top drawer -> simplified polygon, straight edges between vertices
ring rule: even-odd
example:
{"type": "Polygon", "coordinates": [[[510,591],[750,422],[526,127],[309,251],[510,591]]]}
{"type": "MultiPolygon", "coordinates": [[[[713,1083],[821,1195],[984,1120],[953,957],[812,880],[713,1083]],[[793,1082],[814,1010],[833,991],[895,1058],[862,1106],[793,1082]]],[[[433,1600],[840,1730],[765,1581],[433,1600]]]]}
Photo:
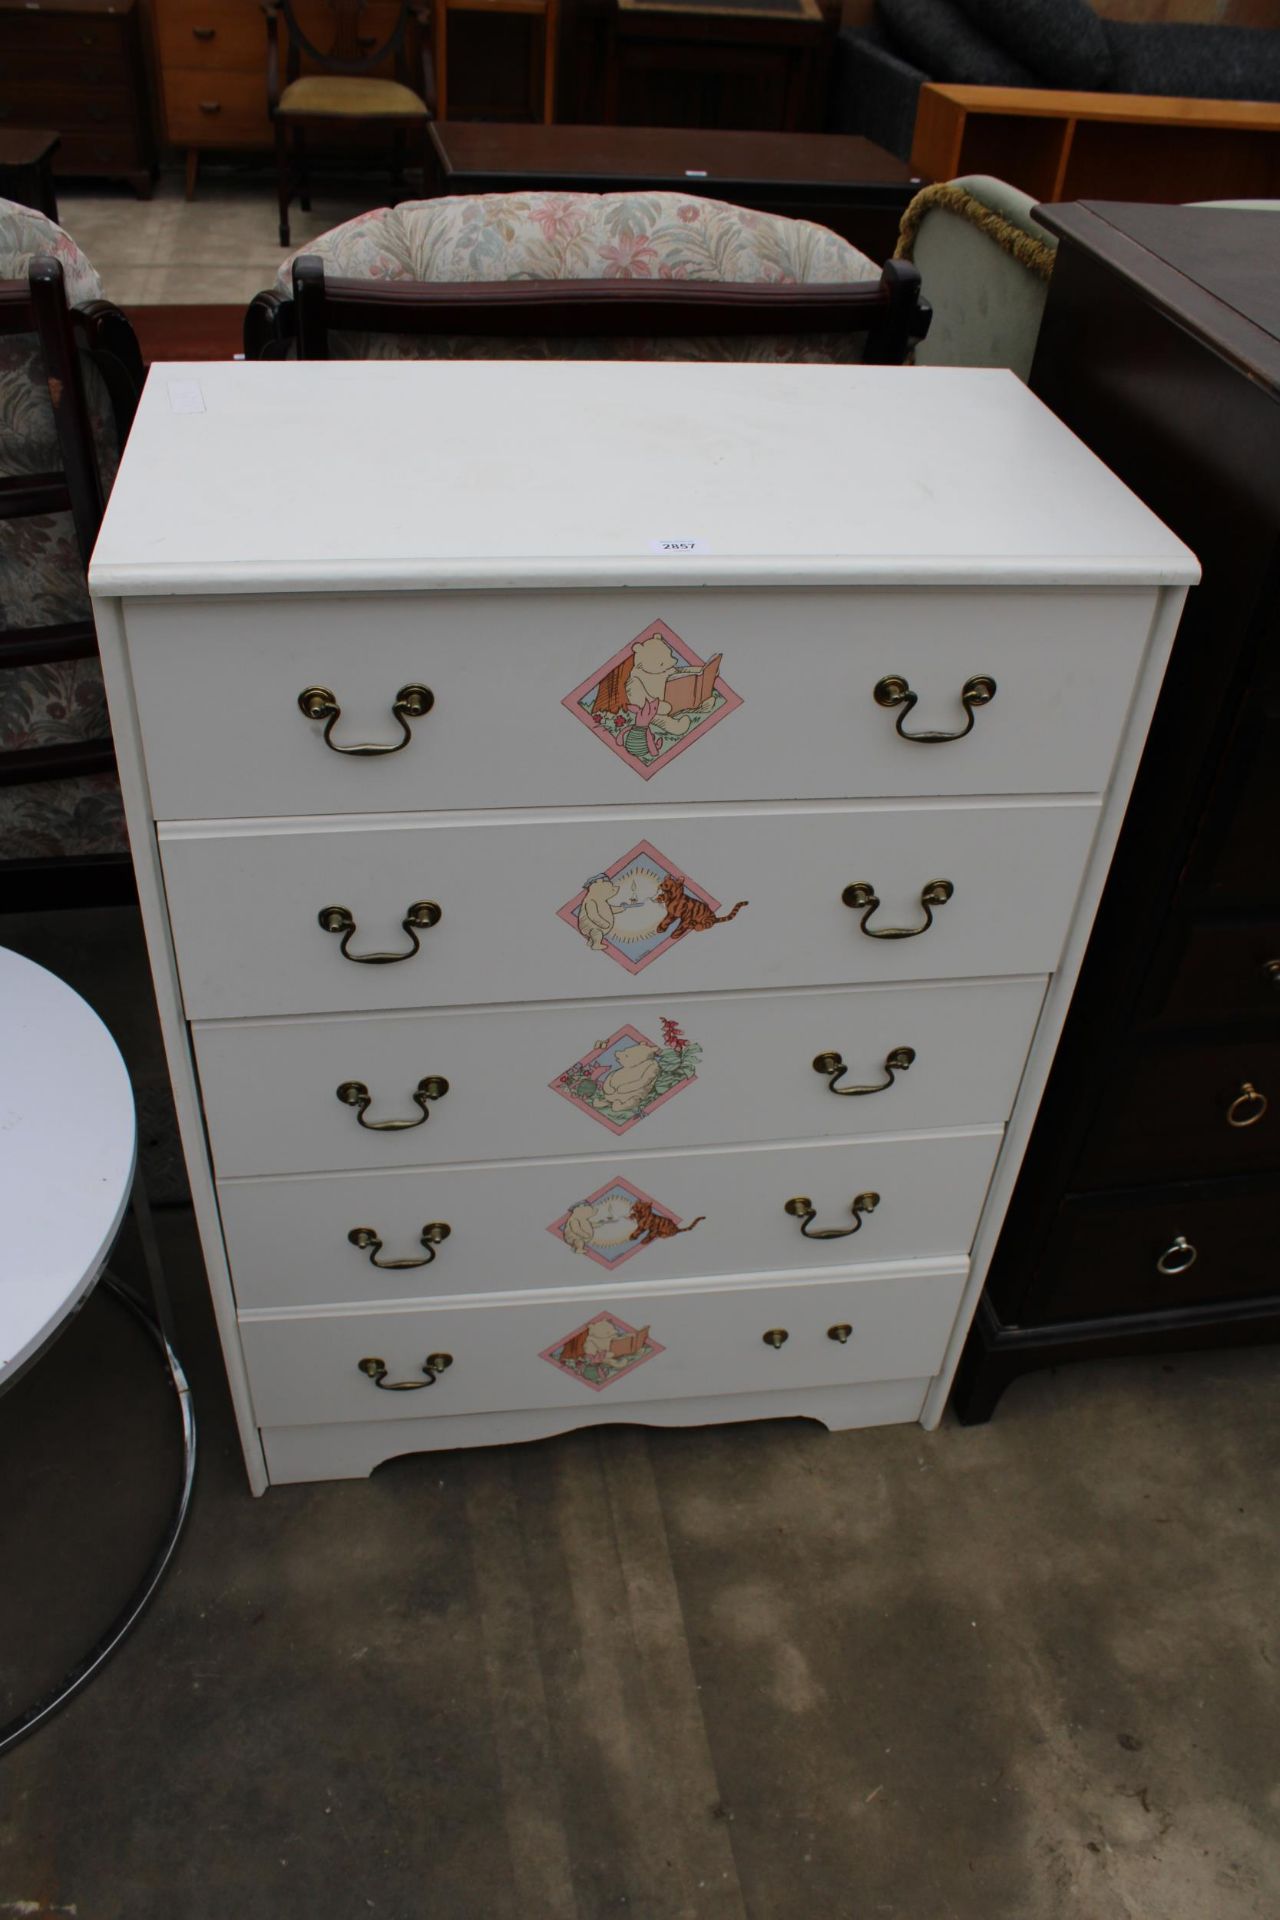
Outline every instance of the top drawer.
{"type": "Polygon", "coordinates": [[[388,595],[134,601],[125,615],[154,815],[167,820],[720,800],[1096,792],[1105,787],[1154,611],[1151,591],[806,591],[388,595]],[[918,697],[913,707],[884,705],[883,680],[896,678],[918,697]],[[994,684],[994,696],[966,710],[961,693],[975,679],[994,684]],[[417,687],[406,716],[392,711],[403,689],[417,687]],[[902,735],[961,733],[965,738],[926,742],[902,735]],[[312,718],[299,708],[310,688],[312,718]]]}

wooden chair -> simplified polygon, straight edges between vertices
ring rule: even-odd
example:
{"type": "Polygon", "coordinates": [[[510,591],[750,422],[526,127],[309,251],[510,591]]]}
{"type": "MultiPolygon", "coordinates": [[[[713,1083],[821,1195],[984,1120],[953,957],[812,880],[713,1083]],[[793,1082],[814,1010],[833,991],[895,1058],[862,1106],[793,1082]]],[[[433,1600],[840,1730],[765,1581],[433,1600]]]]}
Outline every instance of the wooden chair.
{"type": "Polygon", "coordinates": [[[115,762],[96,665],[96,639],[83,578],[103,515],[105,487],[99,448],[105,407],[115,451],[122,447],[142,388],[143,364],[131,327],[118,309],[99,299],[69,310],[62,263],[50,256],[32,258],[25,281],[0,282],[0,397],[8,425],[0,476],[0,845],[0,901],[9,909],[119,902],[133,896],[132,870],[114,773],[115,762]],[[86,392],[85,359],[99,386],[94,406],[86,392]]]}
{"type": "Polygon", "coordinates": [[[577,195],[536,193],[448,197],[367,214],[321,237],[251,303],[244,325],[248,357],[587,357],[901,361],[930,323],[915,267],[899,261],[880,268],[837,236],[817,226],[676,193],[577,195]]]}
{"type": "Polygon", "coordinates": [[[554,122],[559,0],[434,0],[432,19],[432,40],[435,75],[435,117],[442,121],[448,118],[448,19],[450,14],[468,13],[491,17],[498,15],[522,16],[542,22],[542,51],[541,70],[531,63],[530,86],[530,118],[549,124],[554,122]]]}
{"type": "Polygon", "coordinates": [[[371,126],[391,134],[393,197],[402,188],[406,133],[416,133],[425,145],[433,86],[427,37],[428,11],[411,0],[402,0],[389,38],[369,51],[370,36],[361,36],[358,23],[364,0],[332,0],[335,28],[332,46],[325,52],[313,44],[293,12],[292,0],[263,0],[267,29],[267,82],[270,113],[275,127],[280,245],[290,244],[289,208],[296,186],[302,210],[310,210],[308,136],[313,129],[329,126],[371,126]],[[413,85],[408,41],[410,19],[416,25],[421,63],[418,88],[413,85]],[[379,77],[377,70],[391,60],[397,78],[379,77]],[[314,70],[301,74],[303,55],[314,70]]]}

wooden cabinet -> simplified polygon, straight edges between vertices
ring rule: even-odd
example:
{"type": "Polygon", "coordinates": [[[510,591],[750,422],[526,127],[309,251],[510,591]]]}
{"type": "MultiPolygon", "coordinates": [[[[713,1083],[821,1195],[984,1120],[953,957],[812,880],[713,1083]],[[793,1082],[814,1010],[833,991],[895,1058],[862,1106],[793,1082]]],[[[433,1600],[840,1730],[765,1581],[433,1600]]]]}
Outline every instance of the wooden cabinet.
{"type": "Polygon", "coordinates": [[[962,1419],[986,1418],[1007,1381],[1023,1369],[1071,1358],[1275,1339],[1280,1333],[1280,1267],[1275,1244],[1280,1187],[1280,671],[1277,667],[1276,579],[1280,561],[1280,316],[1274,268],[1280,219],[1259,210],[1102,204],[1037,210],[1062,240],[1032,375],[1032,387],[1199,552],[1204,580],[1190,596],[1070,1018],[958,1380],[956,1403],[962,1419]]]}
{"type": "Polygon", "coordinates": [[[53,164],[58,175],[127,179],[144,198],[152,192],[156,160],[136,0],[0,0],[0,126],[50,129],[61,136],[53,164]]]}
{"type": "Polygon", "coordinates": [[[938,1417],[1045,1077],[1193,560],[1008,374],[814,366],[455,362],[172,368],[146,389],[91,575],[131,834],[202,1237],[252,1484],[363,1474],[394,1453],[519,1439],[614,1420],[674,1424],[807,1414],[834,1428],[938,1417]],[[878,448],[875,461],[850,462],[853,435],[878,448]]]}

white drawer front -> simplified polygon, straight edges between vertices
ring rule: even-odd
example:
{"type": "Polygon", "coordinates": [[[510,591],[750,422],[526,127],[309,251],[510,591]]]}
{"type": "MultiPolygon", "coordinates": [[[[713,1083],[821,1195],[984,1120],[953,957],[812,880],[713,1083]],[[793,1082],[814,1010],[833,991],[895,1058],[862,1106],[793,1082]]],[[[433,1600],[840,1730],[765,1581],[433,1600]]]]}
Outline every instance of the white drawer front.
{"type": "Polygon", "coordinates": [[[957,1133],[567,1161],[224,1182],[219,1193],[233,1279],[241,1309],[432,1297],[565,1286],[596,1287],[665,1279],[967,1254],[1002,1136],[996,1128],[957,1133]],[[853,1227],[853,1201],[865,1192],[879,1196],[856,1232],[821,1241],[812,1232],[853,1227]],[[785,1206],[798,1196],[813,1202],[810,1235],[785,1206]],[[380,1250],[350,1243],[356,1229],[367,1229],[381,1244],[380,1250]],[[424,1229],[445,1226],[448,1237],[424,1248],[424,1229]],[[394,1269],[372,1264],[375,1259],[427,1262],[394,1269]]]}
{"type": "Polygon", "coordinates": [[[257,1419],[262,1426],[306,1425],[544,1407],[608,1405],[929,1376],[941,1363],[968,1269],[955,1266],[753,1285],[692,1290],[590,1291],[505,1303],[458,1303],[394,1310],[241,1318],[241,1330],[257,1419]],[[449,1354],[452,1363],[416,1392],[385,1390],[359,1368],[361,1360],[384,1362],[387,1381],[423,1381],[423,1362],[434,1353],[449,1354]],[[774,1330],[788,1334],[778,1347],[762,1338],[774,1330]],[[844,1341],[829,1336],[832,1328],[850,1329],[844,1341]]]}
{"type": "Polygon", "coordinates": [[[165,819],[534,806],[858,796],[1099,791],[1105,784],[1154,606],[1150,591],[810,591],[474,594],[132,602],[126,618],[155,815],[165,819]],[[333,750],[354,744],[393,745],[404,737],[392,709],[402,687],[426,685],[434,701],[399,752],[362,757],[333,750]],[[997,688],[964,740],[930,746],[906,741],[895,730],[956,732],[967,724],[961,690],[982,675],[997,688]],[[303,717],[298,696],[309,687],[326,688],[341,711],[326,746],[323,722],[303,717]],[[896,675],[919,697],[911,712],[876,704],[876,684],[896,675]]]}
{"type": "Polygon", "coordinates": [[[474,816],[464,822],[428,816],[288,828],[278,821],[245,828],[170,829],[160,840],[186,1011],[193,1019],[620,996],[641,976],[649,993],[1045,973],[1055,967],[1097,817],[1093,802],[826,807],[548,819],[474,816]],[[861,929],[868,912],[843,903],[846,887],[864,882],[883,903],[869,918],[870,929],[924,926],[922,892],[939,879],[954,889],[925,932],[908,939],[877,938],[861,929]],[[402,932],[402,921],[417,902],[437,903],[444,917],[424,932],[402,932]],[[355,926],[345,937],[321,927],[320,913],[342,908],[355,926]],[[366,964],[342,954],[409,953],[416,938],[421,951],[393,964],[366,964]]]}
{"type": "Polygon", "coordinates": [[[657,1000],[515,1009],[201,1025],[193,1033],[215,1166],[221,1177],[421,1166],[454,1162],[853,1135],[1003,1122],[1010,1110],[1042,999],[1044,981],[1019,981],[657,1000]],[[845,1073],[815,1072],[814,1059],[833,1052],[846,1061],[845,1073]],[[905,1048],[915,1055],[907,1068],[889,1062],[905,1048]],[[376,1130],[387,1120],[417,1122],[411,1126],[376,1130]]]}

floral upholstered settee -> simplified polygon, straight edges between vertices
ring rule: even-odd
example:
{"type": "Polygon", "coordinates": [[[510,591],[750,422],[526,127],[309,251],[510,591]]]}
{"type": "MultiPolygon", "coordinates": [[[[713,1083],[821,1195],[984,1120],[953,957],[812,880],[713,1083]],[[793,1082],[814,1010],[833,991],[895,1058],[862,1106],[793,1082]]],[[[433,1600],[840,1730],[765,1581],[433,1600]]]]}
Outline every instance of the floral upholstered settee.
{"type": "MultiPolygon", "coordinates": [[[[114,774],[102,772],[67,778],[24,779],[20,755],[29,749],[103,740],[110,732],[97,659],[83,658],[7,666],[5,641],[21,632],[87,621],[90,616],[84,566],[70,512],[51,512],[0,521],[0,851],[0,897],[4,894],[4,863],[75,855],[100,856],[128,851],[119,792],[114,774]]],[[[63,465],[38,341],[34,333],[0,334],[0,479],[58,471],[63,465]]],[[[68,303],[75,308],[102,299],[99,278],[72,239],[40,213],[0,199],[0,283],[25,283],[32,259],[51,255],[62,266],[68,303]]],[[[80,356],[104,495],[111,485],[119,455],[119,437],[108,391],[95,366],[80,356]]]]}
{"type": "MultiPolygon", "coordinates": [[[[533,191],[406,202],[360,216],[311,242],[300,252],[320,257],[331,276],[380,282],[478,283],[571,281],[694,282],[780,288],[879,282],[882,268],[825,227],[679,192],[571,193],[533,191]]],[[[341,357],[732,359],[815,361],[861,358],[862,339],[854,333],[792,333],[673,337],[646,336],[639,316],[637,335],[620,338],[458,335],[383,333],[333,335],[331,351],[341,357]]],[[[273,293],[259,297],[264,317],[292,294],[292,255],[281,264],[273,293]]],[[[245,338],[252,353],[252,309],[245,338]]]]}

